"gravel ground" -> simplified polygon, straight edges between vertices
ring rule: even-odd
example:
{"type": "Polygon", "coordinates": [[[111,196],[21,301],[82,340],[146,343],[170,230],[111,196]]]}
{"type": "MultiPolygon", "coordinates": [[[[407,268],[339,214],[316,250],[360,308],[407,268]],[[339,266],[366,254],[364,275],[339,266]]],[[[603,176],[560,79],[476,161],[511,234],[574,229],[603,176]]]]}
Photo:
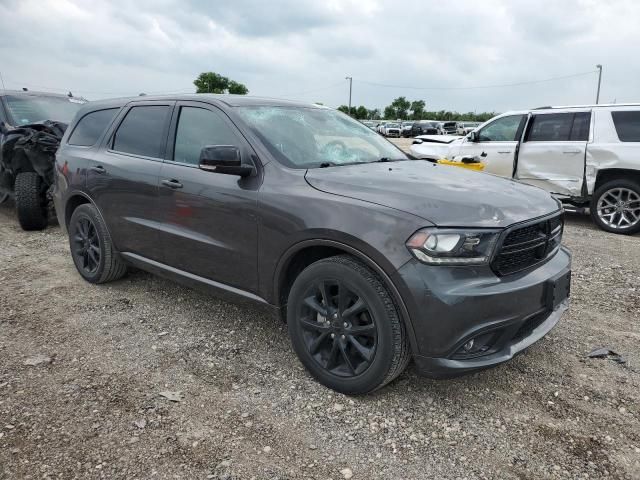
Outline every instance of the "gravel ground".
{"type": "Polygon", "coordinates": [[[574,252],[573,305],[553,332],[516,359],[495,369],[452,380],[434,381],[417,376],[412,366],[395,382],[373,395],[351,398],[329,391],[312,380],[293,355],[282,322],[257,309],[225,303],[137,270],[110,285],[96,286],[84,282],[73,268],[66,239],[57,226],[40,232],[21,232],[10,204],[0,206],[0,478],[145,478],[234,479],[521,478],[640,478],[640,297],[640,236],[624,237],[600,232],[583,216],[568,217],[565,242],[574,252]],[[606,346],[625,356],[627,363],[585,357],[592,348],[606,346]]]}

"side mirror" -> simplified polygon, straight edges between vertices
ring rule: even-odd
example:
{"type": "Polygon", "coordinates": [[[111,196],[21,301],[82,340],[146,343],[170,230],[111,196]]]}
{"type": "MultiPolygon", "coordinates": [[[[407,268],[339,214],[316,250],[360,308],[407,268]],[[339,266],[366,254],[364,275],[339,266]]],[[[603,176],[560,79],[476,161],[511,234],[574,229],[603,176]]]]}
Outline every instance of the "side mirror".
{"type": "Polygon", "coordinates": [[[213,146],[206,146],[202,148],[199,160],[199,168],[202,170],[215,173],[234,175],[242,177],[249,177],[254,171],[254,167],[249,165],[243,165],[241,161],[240,151],[237,147],[226,145],[217,145],[213,146]]]}
{"type": "Polygon", "coordinates": [[[423,140],[419,139],[414,139],[412,143],[413,144],[422,144],[423,142],[423,140]]]}
{"type": "Polygon", "coordinates": [[[479,141],[479,137],[476,131],[472,131],[467,135],[467,139],[471,142],[477,142],[479,141]]]}

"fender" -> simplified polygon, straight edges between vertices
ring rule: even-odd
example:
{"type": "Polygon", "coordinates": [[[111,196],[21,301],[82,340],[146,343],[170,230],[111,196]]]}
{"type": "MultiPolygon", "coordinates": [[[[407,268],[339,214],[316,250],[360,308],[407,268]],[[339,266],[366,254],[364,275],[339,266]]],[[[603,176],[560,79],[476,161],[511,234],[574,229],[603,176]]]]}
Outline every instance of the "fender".
{"type": "Polygon", "coordinates": [[[69,194],[64,202],[64,230],[68,235],[68,222],[70,221],[72,213],[67,217],[67,211],[69,199],[75,196],[80,196],[86,198],[87,202],[94,206],[99,215],[103,221],[104,225],[105,225],[110,236],[111,234],[109,227],[101,210],[89,195],[85,192],[78,190],[74,190],[69,194]]]}
{"type": "Polygon", "coordinates": [[[334,240],[320,239],[310,239],[301,241],[288,248],[281,257],[275,270],[274,277],[274,298],[278,308],[282,308],[285,306],[280,304],[280,279],[288,266],[290,261],[297,252],[305,248],[316,246],[333,247],[344,251],[352,255],[360,260],[377,274],[391,293],[393,299],[398,307],[408,335],[410,346],[413,353],[418,351],[417,342],[412,322],[405,304],[398,290],[388,274],[370,257],[359,250],[349,245],[334,240]]]}

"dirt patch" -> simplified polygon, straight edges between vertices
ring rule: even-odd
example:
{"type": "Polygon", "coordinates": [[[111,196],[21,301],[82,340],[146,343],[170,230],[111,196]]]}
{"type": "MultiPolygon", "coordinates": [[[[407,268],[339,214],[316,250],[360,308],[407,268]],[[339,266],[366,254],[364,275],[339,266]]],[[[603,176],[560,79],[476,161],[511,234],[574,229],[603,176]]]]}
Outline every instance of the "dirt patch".
{"type": "Polygon", "coordinates": [[[599,231],[584,217],[568,216],[565,242],[574,252],[573,306],[550,335],[511,362],[491,370],[448,381],[434,381],[418,377],[411,367],[395,382],[372,396],[349,398],[324,389],[310,378],[292,353],[283,324],[260,311],[223,302],[136,270],[120,281],[103,286],[89,285],[75,272],[65,238],[58,227],[31,233],[20,231],[10,204],[0,208],[0,478],[135,478],[340,479],[344,468],[351,468],[355,479],[398,478],[640,478],[639,308],[640,237],[621,237],[599,231]],[[587,352],[597,346],[607,346],[626,357],[626,366],[604,359],[586,359],[587,352]],[[175,403],[159,395],[163,391],[181,392],[182,400],[175,403]]]}

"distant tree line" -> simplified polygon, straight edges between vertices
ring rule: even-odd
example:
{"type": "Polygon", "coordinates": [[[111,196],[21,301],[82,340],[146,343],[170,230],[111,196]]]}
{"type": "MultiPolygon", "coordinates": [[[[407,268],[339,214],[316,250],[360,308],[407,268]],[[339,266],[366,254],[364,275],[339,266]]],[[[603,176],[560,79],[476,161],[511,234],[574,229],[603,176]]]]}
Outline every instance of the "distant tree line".
{"type": "MultiPolygon", "coordinates": [[[[366,119],[375,120],[383,118],[387,119],[414,120],[460,121],[472,121],[483,122],[497,115],[497,112],[483,112],[479,113],[471,112],[462,113],[443,110],[439,111],[430,111],[426,110],[426,102],[423,100],[408,101],[405,97],[397,97],[391,104],[384,108],[383,113],[378,109],[369,109],[362,105],[357,107],[352,106],[350,115],[357,119],[362,120],[366,119]]],[[[342,105],[337,109],[345,113],[349,113],[349,106],[342,105]]]]}

